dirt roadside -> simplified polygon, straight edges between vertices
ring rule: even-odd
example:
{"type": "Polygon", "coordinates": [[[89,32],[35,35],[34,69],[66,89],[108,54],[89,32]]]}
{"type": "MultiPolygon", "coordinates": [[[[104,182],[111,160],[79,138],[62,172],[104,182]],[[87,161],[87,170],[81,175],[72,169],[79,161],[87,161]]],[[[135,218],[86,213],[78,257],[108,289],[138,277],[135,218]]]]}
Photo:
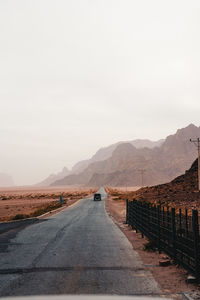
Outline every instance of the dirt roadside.
{"type": "Polygon", "coordinates": [[[49,211],[49,214],[63,209],[71,205],[75,202],[92,194],[95,190],[87,188],[83,189],[75,188],[74,189],[64,188],[57,189],[47,188],[34,189],[30,188],[22,189],[10,189],[4,190],[0,189],[0,222],[6,222],[15,220],[20,219],[24,219],[28,218],[37,217],[49,211]],[[60,209],[59,199],[61,195],[63,199],[63,205],[60,209]]]}
{"type": "Polygon", "coordinates": [[[137,251],[146,268],[152,273],[155,279],[158,283],[160,287],[164,294],[172,296],[175,299],[200,299],[200,287],[198,284],[186,283],[188,273],[183,268],[172,264],[166,267],[159,266],[159,261],[167,259],[167,255],[164,253],[160,254],[156,251],[154,252],[144,251],[144,245],[148,243],[147,239],[142,237],[140,233],[137,233],[128,226],[125,222],[126,209],[124,200],[114,200],[110,196],[106,201],[105,205],[107,212],[112,218],[126,236],[131,243],[133,247],[133,249],[137,251]]]}

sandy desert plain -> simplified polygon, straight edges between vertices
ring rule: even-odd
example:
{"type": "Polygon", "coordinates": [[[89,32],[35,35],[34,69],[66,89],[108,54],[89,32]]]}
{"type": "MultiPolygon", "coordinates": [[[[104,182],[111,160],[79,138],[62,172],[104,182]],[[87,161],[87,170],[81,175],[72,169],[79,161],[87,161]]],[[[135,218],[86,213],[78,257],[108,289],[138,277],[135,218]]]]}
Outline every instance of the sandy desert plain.
{"type": "Polygon", "coordinates": [[[60,207],[59,198],[61,195],[63,198],[63,206],[66,207],[71,205],[75,202],[82,198],[86,197],[94,193],[97,190],[91,188],[75,186],[73,187],[29,187],[24,187],[0,188],[0,222],[22,219],[30,217],[36,217],[45,213],[56,209],[60,207]]]}

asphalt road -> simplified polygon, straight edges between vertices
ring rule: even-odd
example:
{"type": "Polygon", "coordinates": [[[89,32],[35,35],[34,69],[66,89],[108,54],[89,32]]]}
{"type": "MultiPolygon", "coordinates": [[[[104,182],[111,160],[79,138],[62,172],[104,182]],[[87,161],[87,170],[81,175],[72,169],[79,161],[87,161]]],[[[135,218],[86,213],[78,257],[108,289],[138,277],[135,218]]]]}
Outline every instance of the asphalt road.
{"type": "Polygon", "coordinates": [[[47,219],[21,226],[16,233],[15,228],[10,231],[0,234],[0,238],[2,243],[0,249],[0,296],[44,295],[55,294],[108,294],[131,295],[150,295],[161,294],[157,284],[141,262],[137,253],[133,250],[131,245],[124,235],[107,214],[104,207],[104,199],[106,196],[104,189],[100,189],[103,196],[103,201],[93,201],[93,199],[84,199],[74,205],[47,219]]]}

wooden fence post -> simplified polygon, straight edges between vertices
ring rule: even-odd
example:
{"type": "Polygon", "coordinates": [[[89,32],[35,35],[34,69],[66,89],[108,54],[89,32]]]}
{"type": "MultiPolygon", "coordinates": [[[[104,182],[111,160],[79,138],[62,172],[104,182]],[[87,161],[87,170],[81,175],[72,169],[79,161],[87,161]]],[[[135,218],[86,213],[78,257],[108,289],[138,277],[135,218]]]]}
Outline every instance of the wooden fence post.
{"type": "Polygon", "coordinates": [[[169,206],[167,206],[167,222],[169,225],[169,206]]]}
{"type": "Polygon", "coordinates": [[[145,204],[141,204],[141,209],[140,210],[141,216],[140,220],[141,232],[141,237],[144,238],[143,228],[144,224],[144,211],[145,207],[144,209],[145,204]]]}
{"type": "Polygon", "coordinates": [[[160,225],[160,221],[161,209],[161,205],[159,204],[157,208],[157,218],[158,232],[158,249],[159,253],[161,253],[160,242],[160,228],[161,230],[160,225]]]}
{"type": "Polygon", "coordinates": [[[132,200],[129,204],[129,213],[130,219],[129,224],[133,230],[134,224],[134,213],[135,215],[134,206],[134,201],[132,200]]]}
{"type": "Polygon", "coordinates": [[[176,230],[175,215],[175,208],[173,208],[171,209],[171,213],[172,229],[172,236],[173,252],[173,258],[175,262],[176,260],[176,230]]]}
{"type": "Polygon", "coordinates": [[[186,207],[185,209],[185,227],[186,235],[188,238],[188,211],[186,207]]]}
{"type": "Polygon", "coordinates": [[[182,237],[182,211],[180,207],[179,210],[179,233],[182,237]]]}
{"type": "Polygon", "coordinates": [[[148,204],[148,229],[149,235],[151,238],[152,232],[152,224],[151,226],[152,222],[152,205],[150,204],[148,204]]]}
{"type": "Polygon", "coordinates": [[[130,208],[129,206],[130,211],[129,209],[130,217],[130,219],[129,224],[133,230],[134,215],[135,211],[134,213],[134,204],[133,199],[130,203],[130,208]]]}
{"type": "Polygon", "coordinates": [[[138,232],[138,227],[137,229],[138,223],[138,203],[139,202],[135,201],[135,229],[137,234],[138,232]]]}
{"type": "Polygon", "coordinates": [[[165,209],[163,205],[162,214],[162,216],[163,228],[165,224],[165,209]]]}
{"type": "Polygon", "coordinates": [[[197,210],[193,210],[192,213],[192,223],[194,238],[194,247],[195,265],[195,275],[198,280],[200,275],[199,272],[199,261],[200,263],[199,256],[199,227],[198,216],[198,212],[197,210]]]}
{"type": "Polygon", "coordinates": [[[126,199],[126,224],[129,224],[129,206],[128,199],[126,199]]]}

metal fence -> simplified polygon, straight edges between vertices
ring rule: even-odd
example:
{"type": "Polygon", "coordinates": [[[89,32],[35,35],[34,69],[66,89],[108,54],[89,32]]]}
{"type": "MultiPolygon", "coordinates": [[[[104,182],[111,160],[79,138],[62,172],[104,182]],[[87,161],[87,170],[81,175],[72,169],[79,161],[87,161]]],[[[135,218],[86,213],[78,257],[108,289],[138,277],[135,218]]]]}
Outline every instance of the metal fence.
{"type": "Polygon", "coordinates": [[[168,254],[177,264],[181,265],[185,268],[197,278],[200,278],[200,239],[199,235],[198,210],[192,210],[192,216],[188,216],[188,211],[186,208],[183,212],[180,208],[178,213],[176,213],[175,208],[171,208],[139,202],[135,200],[131,201],[126,201],[126,223],[136,230],[140,232],[148,238],[149,240],[154,242],[159,251],[162,251],[168,254]]]}

